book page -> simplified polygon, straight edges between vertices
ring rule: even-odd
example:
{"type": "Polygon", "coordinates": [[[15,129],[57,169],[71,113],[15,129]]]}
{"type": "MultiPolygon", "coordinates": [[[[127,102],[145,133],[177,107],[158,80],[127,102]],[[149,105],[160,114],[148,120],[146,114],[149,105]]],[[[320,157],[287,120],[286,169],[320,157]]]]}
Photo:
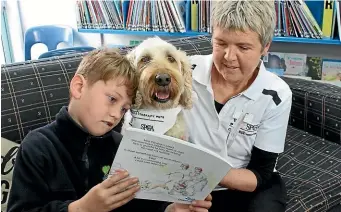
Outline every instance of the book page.
{"type": "Polygon", "coordinates": [[[131,177],[138,177],[141,189],[137,194],[136,198],[157,200],[173,202],[189,203],[195,200],[203,200],[215,188],[231,167],[223,158],[209,151],[187,142],[167,136],[158,134],[151,132],[133,128],[128,128],[122,140],[111,168],[109,176],[114,173],[116,169],[124,169],[128,171],[131,177]]]}

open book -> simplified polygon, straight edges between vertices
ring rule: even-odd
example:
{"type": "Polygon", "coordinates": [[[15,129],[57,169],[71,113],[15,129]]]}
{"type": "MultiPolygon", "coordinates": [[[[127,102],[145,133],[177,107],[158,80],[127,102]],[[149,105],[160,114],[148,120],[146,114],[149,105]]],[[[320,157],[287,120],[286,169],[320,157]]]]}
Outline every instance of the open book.
{"type": "Polygon", "coordinates": [[[157,134],[152,132],[134,128],[127,128],[120,145],[108,176],[113,174],[116,169],[124,169],[128,171],[132,177],[138,177],[141,188],[135,198],[165,201],[169,202],[190,203],[194,200],[202,200],[206,198],[222,179],[231,168],[231,165],[224,159],[218,155],[210,151],[191,143],[180,140],[169,136],[157,134]]]}

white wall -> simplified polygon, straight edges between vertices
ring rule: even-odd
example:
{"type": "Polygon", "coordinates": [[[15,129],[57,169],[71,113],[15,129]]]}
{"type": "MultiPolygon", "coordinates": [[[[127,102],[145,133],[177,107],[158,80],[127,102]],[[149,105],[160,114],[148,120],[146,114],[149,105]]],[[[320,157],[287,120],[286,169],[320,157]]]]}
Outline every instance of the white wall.
{"type": "Polygon", "coordinates": [[[14,61],[23,61],[24,59],[23,48],[23,44],[22,39],[23,41],[22,30],[20,24],[19,12],[18,7],[18,1],[6,1],[7,7],[8,18],[9,26],[9,33],[11,37],[14,61]]]}

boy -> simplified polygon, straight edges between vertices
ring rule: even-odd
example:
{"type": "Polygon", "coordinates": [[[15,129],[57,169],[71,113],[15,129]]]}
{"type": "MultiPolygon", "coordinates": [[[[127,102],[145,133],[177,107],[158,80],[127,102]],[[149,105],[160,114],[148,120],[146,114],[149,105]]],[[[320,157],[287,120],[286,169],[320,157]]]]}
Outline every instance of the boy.
{"type": "MultiPolygon", "coordinates": [[[[166,204],[158,201],[134,199],[134,195],[139,189],[137,178],[127,178],[129,174],[124,171],[120,171],[112,177],[105,179],[108,169],[113,161],[122,136],[112,130],[120,121],[124,114],[130,107],[136,89],[137,81],[134,68],[130,64],[128,60],[117,51],[109,50],[94,50],[86,55],[81,62],[76,73],[70,83],[70,101],[68,107],[64,106],[57,115],[55,121],[46,126],[32,131],[24,139],[17,154],[13,177],[13,181],[8,204],[8,212],[25,211],[105,212],[113,210],[118,211],[160,211],[166,204]]],[[[190,211],[190,209],[206,211],[211,205],[209,196],[206,201],[198,201],[193,205],[170,204],[165,211],[190,211]]]]}

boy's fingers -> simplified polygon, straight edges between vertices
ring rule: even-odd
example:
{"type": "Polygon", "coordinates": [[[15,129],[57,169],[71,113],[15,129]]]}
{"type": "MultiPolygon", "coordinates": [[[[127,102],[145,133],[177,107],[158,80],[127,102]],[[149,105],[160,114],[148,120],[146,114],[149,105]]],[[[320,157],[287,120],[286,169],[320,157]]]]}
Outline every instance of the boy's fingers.
{"type": "Polygon", "coordinates": [[[109,188],[115,185],[116,183],[125,178],[129,175],[128,172],[124,171],[125,172],[118,172],[110,177],[103,181],[102,184],[104,188],[109,188]]]}
{"type": "Polygon", "coordinates": [[[126,179],[112,186],[113,187],[108,188],[108,194],[111,195],[119,193],[121,193],[123,191],[128,190],[130,189],[127,189],[135,184],[137,184],[138,180],[137,178],[129,178],[131,179],[126,179]]]}
{"type": "Polygon", "coordinates": [[[212,201],[212,195],[210,194],[204,199],[207,201],[212,201]]]}
{"type": "Polygon", "coordinates": [[[127,190],[120,193],[115,194],[111,197],[110,202],[113,204],[120,204],[118,203],[123,202],[125,203],[135,197],[135,193],[139,190],[139,186],[135,186],[127,190]]]}
{"type": "Polygon", "coordinates": [[[202,200],[199,200],[195,201],[190,205],[194,208],[199,208],[208,209],[212,206],[212,202],[210,201],[202,200]]]}
{"type": "Polygon", "coordinates": [[[194,212],[208,212],[208,209],[195,207],[190,206],[190,210],[194,212]]]}
{"type": "Polygon", "coordinates": [[[133,196],[128,196],[128,198],[126,198],[118,202],[117,201],[113,203],[110,207],[111,208],[113,209],[111,210],[121,207],[123,205],[124,205],[133,199],[134,199],[135,195],[131,195],[133,196]]]}

